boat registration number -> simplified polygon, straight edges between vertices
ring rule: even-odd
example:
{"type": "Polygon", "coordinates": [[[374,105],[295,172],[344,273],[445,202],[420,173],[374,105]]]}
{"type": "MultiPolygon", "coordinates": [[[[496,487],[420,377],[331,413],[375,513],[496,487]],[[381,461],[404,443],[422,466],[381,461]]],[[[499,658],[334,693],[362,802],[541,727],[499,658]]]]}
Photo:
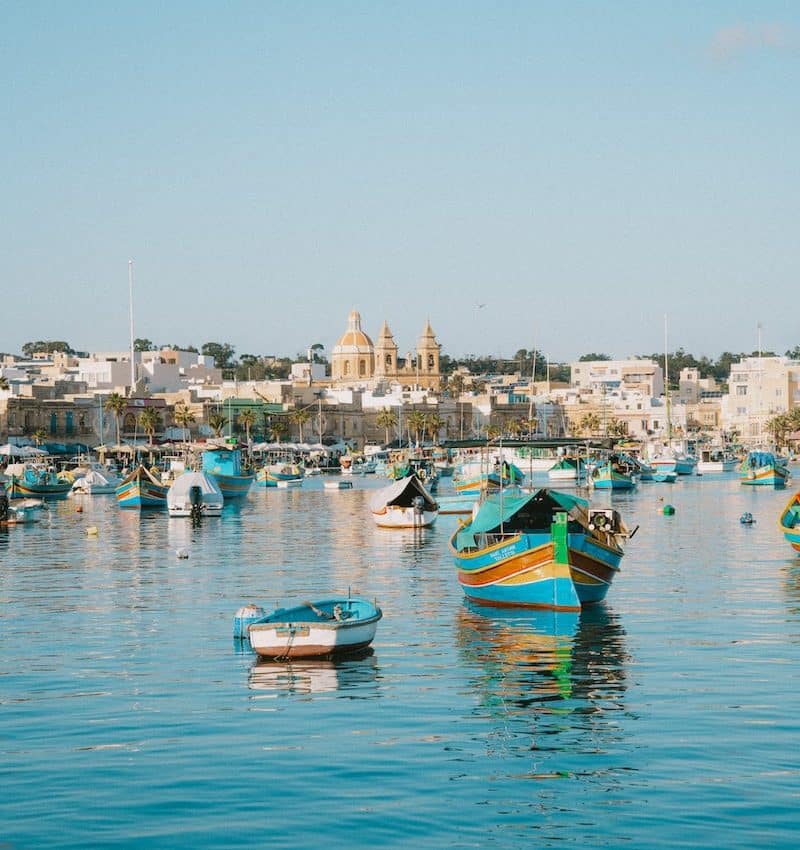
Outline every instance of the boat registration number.
{"type": "Polygon", "coordinates": [[[297,626],[292,625],[288,626],[280,626],[275,629],[277,636],[286,637],[293,637],[295,636],[304,637],[309,635],[310,631],[309,626],[297,626]]]}

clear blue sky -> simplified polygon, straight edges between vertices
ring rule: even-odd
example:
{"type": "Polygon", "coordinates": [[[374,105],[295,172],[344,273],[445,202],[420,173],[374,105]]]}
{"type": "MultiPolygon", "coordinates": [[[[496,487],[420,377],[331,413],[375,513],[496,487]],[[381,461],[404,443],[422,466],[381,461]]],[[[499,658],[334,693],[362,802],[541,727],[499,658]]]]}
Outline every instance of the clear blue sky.
{"type": "Polygon", "coordinates": [[[29,339],[65,339],[81,350],[128,347],[128,258],[135,259],[135,334],[162,343],[230,342],[241,353],[293,354],[318,341],[330,350],[356,307],[373,339],[386,318],[402,353],[413,347],[427,317],[447,353],[509,356],[520,348],[540,348],[555,361],[595,350],[618,356],[662,350],[664,313],[668,314],[670,346],[709,356],[756,348],[759,320],[765,349],[784,351],[800,343],[796,294],[800,259],[800,5],[795,2],[336,2],[0,2],[0,292],[0,351],[17,351],[29,339]]]}

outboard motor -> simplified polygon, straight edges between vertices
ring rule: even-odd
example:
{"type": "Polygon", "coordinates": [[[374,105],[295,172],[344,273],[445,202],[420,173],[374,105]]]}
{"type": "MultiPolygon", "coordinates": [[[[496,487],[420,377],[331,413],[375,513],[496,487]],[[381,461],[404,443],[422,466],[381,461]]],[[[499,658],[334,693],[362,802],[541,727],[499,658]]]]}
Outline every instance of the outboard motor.
{"type": "Polygon", "coordinates": [[[202,518],[202,510],[203,502],[202,489],[199,485],[194,485],[189,488],[189,499],[191,507],[190,514],[193,526],[199,526],[202,518]]]}
{"type": "Polygon", "coordinates": [[[418,495],[412,499],[412,505],[416,514],[422,514],[424,507],[424,500],[422,496],[418,495]]]}
{"type": "Polygon", "coordinates": [[[4,489],[0,488],[0,521],[5,521],[8,519],[9,509],[8,496],[4,489]]]}

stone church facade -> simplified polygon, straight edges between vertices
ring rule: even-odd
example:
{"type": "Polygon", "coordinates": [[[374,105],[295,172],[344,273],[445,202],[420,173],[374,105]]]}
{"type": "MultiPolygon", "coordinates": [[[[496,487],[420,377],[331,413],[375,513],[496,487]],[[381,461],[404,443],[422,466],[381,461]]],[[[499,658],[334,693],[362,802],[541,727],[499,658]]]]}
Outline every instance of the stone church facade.
{"type": "Polygon", "coordinates": [[[334,385],[358,384],[373,385],[383,382],[439,390],[441,383],[440,360],[441,346],[437,340],[428,320],[417,342],[416,351],[400,358],[398,347],[386,321],[382,325],[376,344],[361,328],[361,315],[354,310],[348,316],[347,329],[331,351],[331,380],[334,385]]]}

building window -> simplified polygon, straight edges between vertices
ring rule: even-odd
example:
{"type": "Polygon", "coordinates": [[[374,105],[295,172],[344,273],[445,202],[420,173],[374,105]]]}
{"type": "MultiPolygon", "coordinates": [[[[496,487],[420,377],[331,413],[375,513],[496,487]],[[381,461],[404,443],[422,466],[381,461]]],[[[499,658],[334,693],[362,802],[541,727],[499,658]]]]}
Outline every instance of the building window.
{"type": "Polygon", "coordinates": [[[73,411],[67,411],[66,416],[65,428],[65,432],[67,436],[71,436],[73,433],[73,411]]]}
{"type": "Polygon", "coordinates": [[[359,361],[359,376],[363,378],[366,374],[366,363],[363,359],[359,361]]]}
{"type": "Polygon", "coordinates": [[[385,359],[385,364],[388,368],[392,366],[392,355],[390,354],[386,354],[385,359]]]}
{"type": "Polygon", "coordinates": [[[345,360],[343,374],[346,376],[350,374],[350,362],[345,360]]]}
{"type": "Polygon", "coordinates": [[[57,413],[51,413],[50,418],[50,434],[54,436],[57,434],[57,413]]]}
{"type": "Polygon", "coordinates": [[[739,385],[736,387],[737,393],[737,395],[741,396],[745,396],[747,393],[747,386],[745,385],[739,385]]]}
{"type": "Polygon", "coordinates": [[[433,370],[434,366],[434,355],[429,353],[428,358],[428,368],[429,370],[433,370]]]}

